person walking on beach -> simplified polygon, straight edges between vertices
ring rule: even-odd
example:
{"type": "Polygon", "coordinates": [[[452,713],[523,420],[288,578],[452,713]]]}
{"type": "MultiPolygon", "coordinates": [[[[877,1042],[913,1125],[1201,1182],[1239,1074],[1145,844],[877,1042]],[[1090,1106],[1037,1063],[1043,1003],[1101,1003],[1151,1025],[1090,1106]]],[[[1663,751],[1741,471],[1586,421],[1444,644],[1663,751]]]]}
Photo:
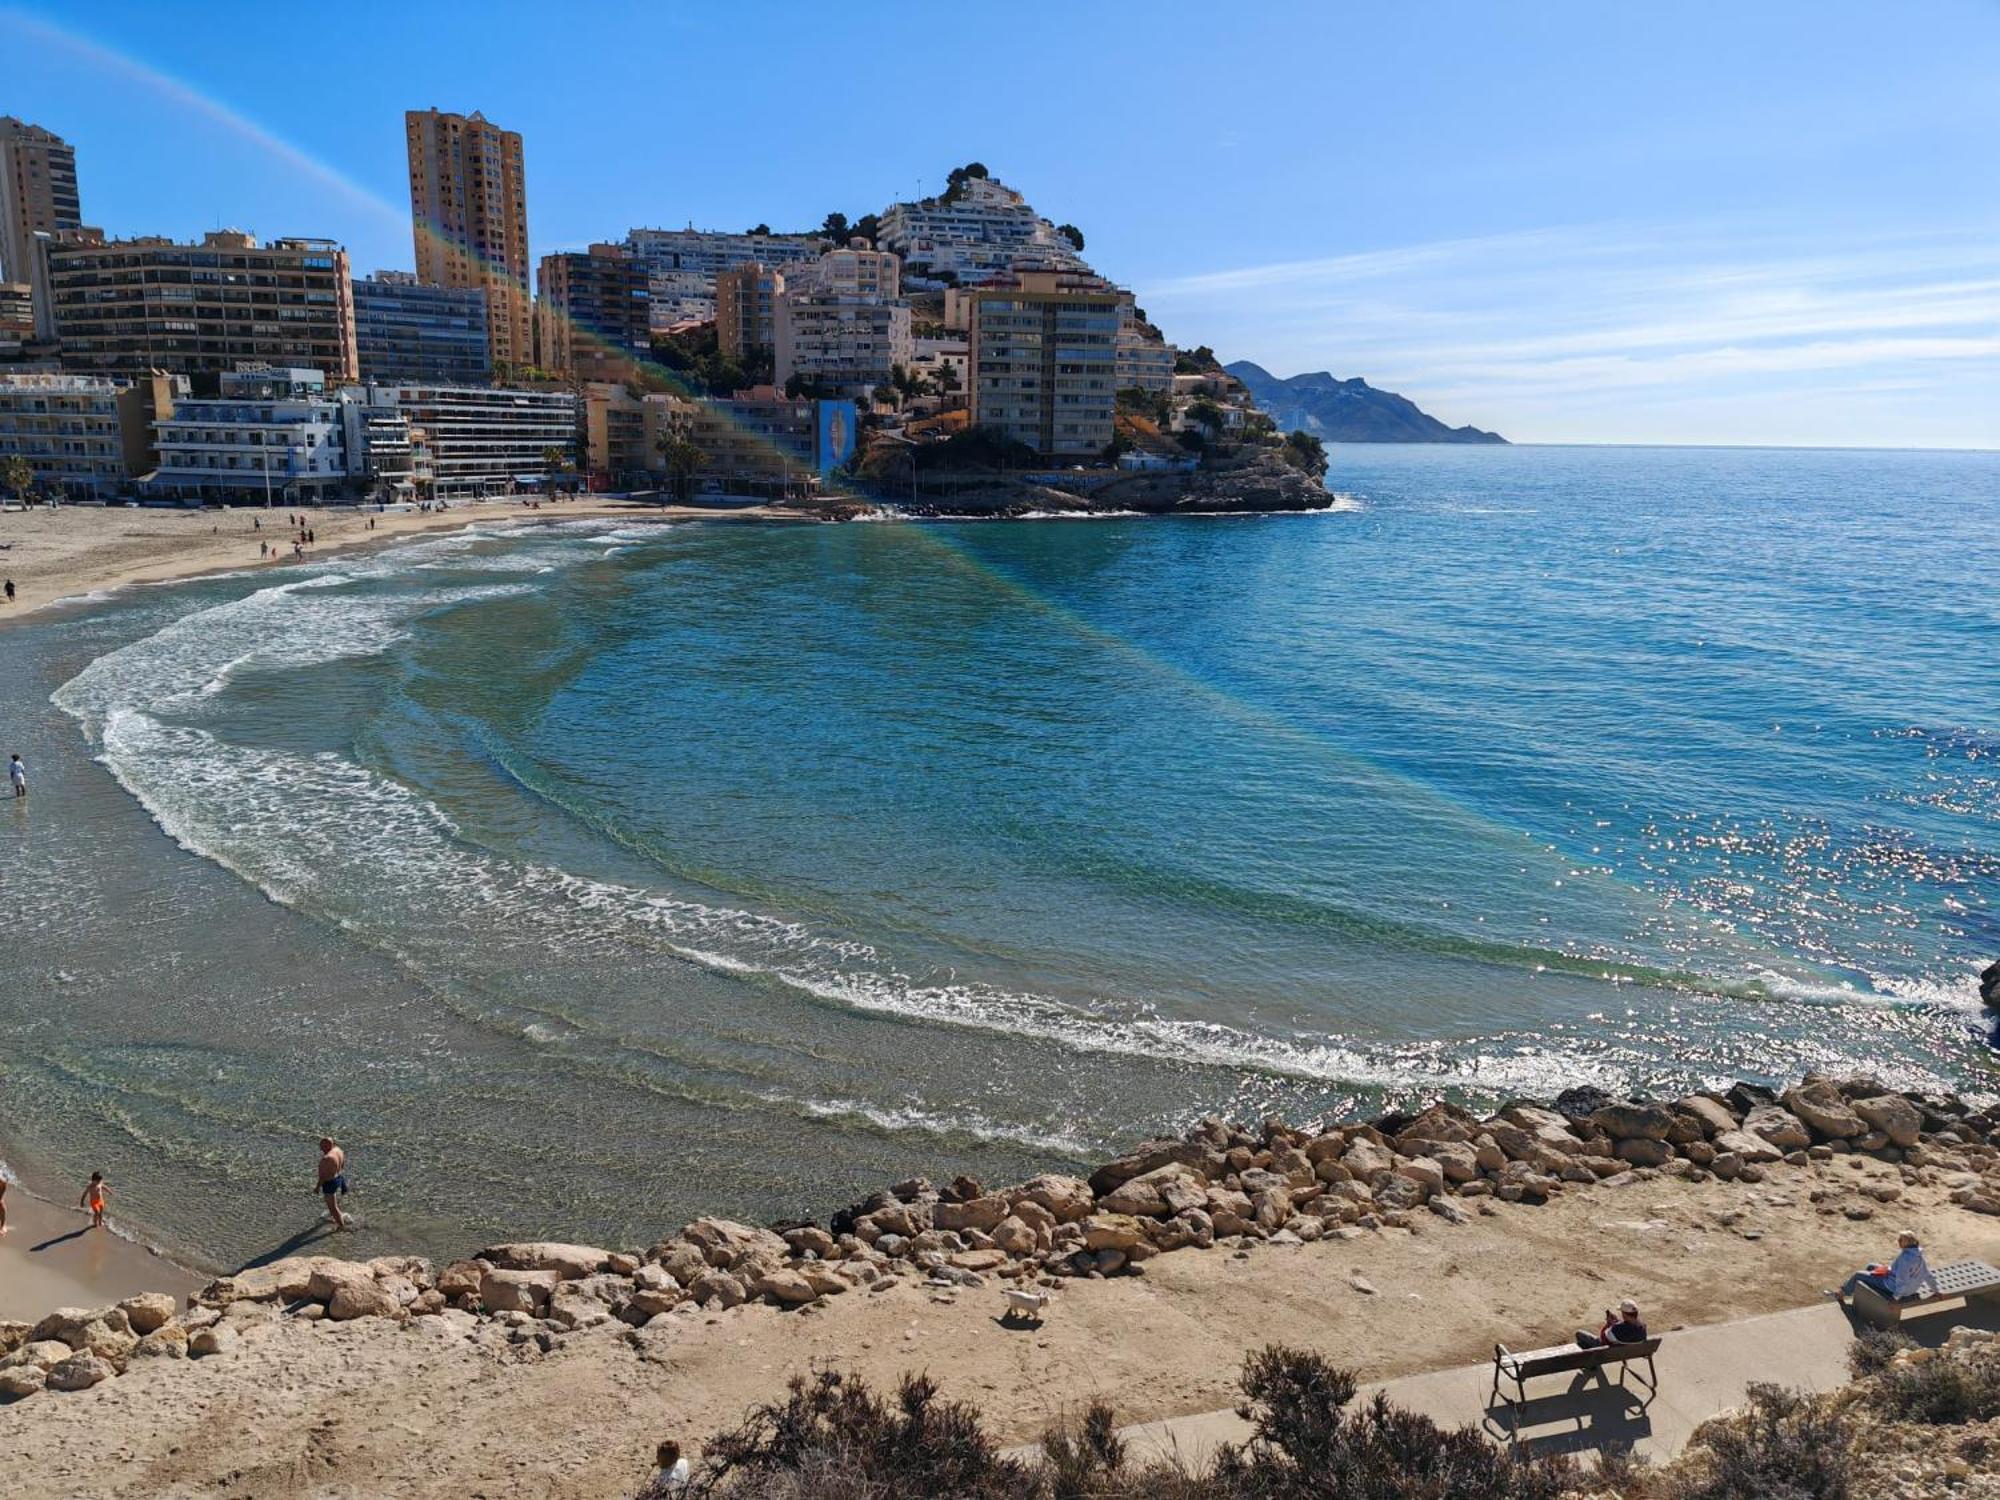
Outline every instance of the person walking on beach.
{"type": "Polygon", "coordinates": [[[16,592],[16,586],[12,578],[5,579],[4,590],[6,600],[11,604],[15,598],[16,592]]]}
{"type": "Polygon", "coordinates": [[[5,1196],[8,1185],[8,1179],[0,1175],[0,1236],[4,1236],[7,1232],[5,1196]]]}
{"type": "Polygon", "coordinates": [[[79,1200],[79,1206],[91,1212],[93,1229],[102,1229],[108,1198],[108,1187],[101,1172],[93,1172],[79,1200]]]}
{"type": "Polygon", "coordinates": [[[15,798],[25,798],[27,794],[27,779],[24,765],[19,754],[15,753],[10,756],[9,771],[12,793],[15,798]]]}
{"type": "Polygon", "coordinates": [[[346,1158],[344,1150],[331,1137],[320,1139],[317,1172],[318,1190],[322,1196],[336,1230],[345,1230],[348,1224],[337,1199],[349,1191],[345,1174],[346,1158]]]}

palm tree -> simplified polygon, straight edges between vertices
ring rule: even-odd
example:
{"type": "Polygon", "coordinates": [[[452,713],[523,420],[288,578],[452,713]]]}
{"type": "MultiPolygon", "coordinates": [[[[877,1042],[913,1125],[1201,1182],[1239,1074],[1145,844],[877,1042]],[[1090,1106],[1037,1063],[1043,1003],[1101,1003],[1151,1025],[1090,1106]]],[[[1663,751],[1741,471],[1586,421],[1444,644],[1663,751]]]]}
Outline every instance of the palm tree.
{"type": "Polygon", "coordinates": [[[546,473],[546,481],[549,492],[554,493],[557,477],[569,467],[568,455],[563,448],[557,445],[550,445],[543,450],[542,457],[546,473]]]}
{"type": "Polygon", "coordinates": [[[23,456],[15,453],[0,463],[0,488],[10,493],[18,500],[25,501],[33,485],[34,475],[32,467],[23,456]]]}
{"type": "Polygon", "coordinates": [[[694,479],[707,464],[708,455],[692,438],[689,423],[677,418],[669,423],[656,440],[656,448],[663,458],[676,500],[685,504],[690,497],[694,479]]]}

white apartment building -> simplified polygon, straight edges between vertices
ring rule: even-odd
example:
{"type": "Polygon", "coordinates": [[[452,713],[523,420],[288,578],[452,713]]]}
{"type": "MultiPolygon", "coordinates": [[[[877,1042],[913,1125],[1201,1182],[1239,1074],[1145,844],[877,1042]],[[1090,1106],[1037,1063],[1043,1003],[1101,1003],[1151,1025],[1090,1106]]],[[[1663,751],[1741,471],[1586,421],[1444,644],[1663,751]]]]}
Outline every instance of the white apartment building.
{"type": "Polygon", "coordinates": [[[718,310],[714,273],[651,269],[649,273],[649,313],[651,330],[656,333],[664,332],[680,323],[706,321],[716,318],[718,310]]]}
{"type": "Polygon", "coordinates": [[[27,461],[37,489],[57,491],[72,499],[106,498],[122,490],[130,480],[151,467],[150,420],[155,404],[171,405],[187,389],[183,378],[159,376],[136,382],[110,377],[53,373],[0,374],[0,461],[19,456],[27,461]]]}
{"type": "Polygon", "coordinates": [[[1024,265],[1066,272],[1089,269],[1067,237],[1034,211],[1021,194],[990,178],[971,178],[949,203],[940,198],[893,204],[880,216],[877,244],[901,257],[906,275],[939,278],[942,272],[964,284],[982,282],[1024,265]]]}
{"type": "Polygon", "coordinates": [[[750,262],[782,266],[814,260],[826,246],[826,241],[816,236],[739,234],[696,230],[691,227],[683,230],[633,228],[623,242],[626,252],[646,265],[650,273],[684,272],[700,277],[702,293],[713,298],[715,276],[719,271],[750,262]]]}
{"type": "Polygon", "coordinates": [[[556,448],[569,460],[575,457],[576,397],[568,390],[522,390],[475,387],[401,385],[368,387],[364,398],[372,407],[396,409],[407,422],[411,450],[409,478],[419,494],[436,499],[461,499],[508,493],[547,480],[547,449],[556,448]]]}
{"type": "Polygon", "coordinates": [[[1146,333],[1128,316],[1119,328],[1116,340],[1116,383],[1119,390],[1136,388],[1152,392],[1167,392],[1173,390],[1175,351],[1172,346],[1146,333]]]}
{"type": "Polygon", "coordinates": [[[342,399],[325,391],[325,375],[315,368],[241,370],[220,374],[218,397],[177,401],[172,411],[152,424],[160,461],[148,488],[167,497],[228,503],[317,504],[343,497],[350,479],[348,438],[342,399]]]}
{"type": "Polygon", "coordinates": [[[900,295],[900,262],[895,253],[873,249],[865,238],[855,237],[846,248],[830,249],[815,260],[785,273],[784,284],[789,290],[823,292],[867,299],[894,299],[900,295]]]}

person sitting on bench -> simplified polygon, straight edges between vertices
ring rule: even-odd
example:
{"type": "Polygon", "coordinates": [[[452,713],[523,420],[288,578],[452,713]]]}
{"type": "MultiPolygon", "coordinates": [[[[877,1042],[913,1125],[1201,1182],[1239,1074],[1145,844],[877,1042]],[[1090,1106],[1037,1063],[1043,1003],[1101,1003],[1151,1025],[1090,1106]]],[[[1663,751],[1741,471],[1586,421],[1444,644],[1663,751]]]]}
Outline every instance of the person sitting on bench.
{"type": "Polygon", "coordinates": [[[1873,1265],[1849,1277],[1838,1291],[1829,1291],[1827,1295],[1840,1299],[1852,1299],[1857,1287],[1864,1286],[1890,1300],[1898,1300],[1918,1294],[1934,1280],[1915,1231],[1905,1230],[1898,1235],[1899,1254],[1889,1266],[1873,1265]]]}
{"type": "Polygon", "coordinates": [[[1578,1330],[1575,1337],[1578,1347],[1587,1349],[1601,1347],[1608,1344],[1644,1342],[1648,1336],[1646,1328],[1640,1317],[1636,1302],[1628,1298],[1621,1302],[1617,1315],[1606,1309],[1604,1322],[1595,1334],[1585,1330],[1578,1330]]]}

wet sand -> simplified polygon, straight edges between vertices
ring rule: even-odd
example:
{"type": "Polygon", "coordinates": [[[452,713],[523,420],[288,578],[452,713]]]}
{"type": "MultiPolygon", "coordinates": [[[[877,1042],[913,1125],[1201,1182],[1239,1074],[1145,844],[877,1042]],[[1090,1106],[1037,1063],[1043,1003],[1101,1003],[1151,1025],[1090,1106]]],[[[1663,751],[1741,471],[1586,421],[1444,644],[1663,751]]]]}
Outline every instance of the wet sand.
{"type": "Polygon", "coordinates": [[[180,1298],[206,1280],[117,1232],[116,1185],[107,1230],[91,1230],[86,1212],[31,1195],[19,1182],[12,1182],[6,1194],[7,1232],[0,1236],[0,1320],[35,1321],[57,1307],[98,1307],[144,1291],[164,1291],[180,1298]]]}

